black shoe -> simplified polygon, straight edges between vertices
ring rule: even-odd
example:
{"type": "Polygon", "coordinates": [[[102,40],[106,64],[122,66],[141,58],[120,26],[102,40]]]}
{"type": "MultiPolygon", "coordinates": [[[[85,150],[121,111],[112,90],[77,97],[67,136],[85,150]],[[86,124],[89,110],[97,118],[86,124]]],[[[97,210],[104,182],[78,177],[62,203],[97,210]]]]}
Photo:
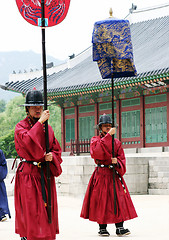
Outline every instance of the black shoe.
{"type": "Polygon", "coordinates": [[[124,229],[124,227],[120,227],[116,229],[116,234],[119,236],[129,235],[130,233],[131,232],[127,229],[124,229]]]}
{"type": "Polygon", "coordinates": [[[110,235],[108,231],[106,230],[108,229],[99,229],[101,230],[97,233],[101,236],[109,236],[110,235]]]}
{"type": "Polygon", "coordinates": [[[21,240],[27,240],[27,238],[26,237],[22,237],[21,240]]]}

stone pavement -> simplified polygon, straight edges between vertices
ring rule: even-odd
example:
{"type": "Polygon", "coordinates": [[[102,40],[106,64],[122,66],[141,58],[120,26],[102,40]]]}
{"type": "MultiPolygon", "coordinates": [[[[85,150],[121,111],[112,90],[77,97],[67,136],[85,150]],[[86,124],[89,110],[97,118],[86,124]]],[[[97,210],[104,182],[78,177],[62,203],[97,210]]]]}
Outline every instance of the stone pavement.
{"type": "MultiPolygon", "coordinates": [[[[132,234],[122,238],[124,239],[141,240],[160,240],[169,240],[169,195],[131,195],[132,199],[136,209],[138,216],[138,218],[125,222],[125,227],[130,229],[131,233],[132,234]]],[[[101,239],[101,237],[97,235],[98,230],[98,226],[96,223],[83,219],[79,217],[81,209],[82,203],[82,199],[70,197],[62,196],[58,196],[59,213],[59,217],[60,233],[55,239],[62,240],[92,240],[101,239]]],[[[18,240],[21,238],[14,233],[14,210],[13,197],[8,197],[12,218],[4,222],[0,222],[0,240],[18,240]]],[[[108,230],[110,233],[109,239],[116,239],[118,238],[115,233],[115,228],[113,224],[108,226],[108,230]]]]}

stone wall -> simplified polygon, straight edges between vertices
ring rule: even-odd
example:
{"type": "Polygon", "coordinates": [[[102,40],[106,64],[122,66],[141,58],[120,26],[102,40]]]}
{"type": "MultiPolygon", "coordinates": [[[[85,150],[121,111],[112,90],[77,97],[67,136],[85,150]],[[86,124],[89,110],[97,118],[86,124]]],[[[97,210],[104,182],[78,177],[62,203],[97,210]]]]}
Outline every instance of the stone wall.
{"type": "Polygon", "coordinates": [[[126,173],[124,176],[124,178],[128,187],[130,193],[133,194],[147,194],[148,192],[148,185],[149,167],[149,158],[147,157],[141,157],[131,156],[127,157],[126,155],[126,173]]]}
{"type": "MultiPolygon", "coordinates": [[[[89,180],[96,166],[93,160],[90,156],[63,156],[63,161],[62,165],[63,171],[62,175],[58,178],[56,180],[58,190],[58,194],[64,195],[68,195],[77,196],[83,197],[85,193],[89,180]]],[[[127,171],[124,178],[131,194],[148,194],[148,158],[128,157],[126,158],[127,166],[127,171]]]]}
{"type": "MultiPolygon", "coordinates": [[[[126,173],[124,177],[130,193],[133,194],[169,194],[169,186],[168,182],[169,178],[169,152],[164,152],[156,151],[160,149],[154,149],[148,152],[147,151],[138,153],[139,152],[134,150],[129,149],[125,149],[126,161],[126,173]]],[[[64,153],[62,157],[63,161],[62,166],[63,171],[61,175],[56,180],[57,191],[59,195],[66,195],[83,198],[87,188],[88,183],[93,172],[96,166],[93,159],[91,159],[90,155],[82,156],[65,156],[64,153]]],[[[8,167],[8,175],[5,181],[7,189],[8,195],[13,195],[14,183],[10,183],[14,175],[16,168],[14,170],[10,170],[14,159],[7,159],[8,167]]],[[[17,160],[16,166],[17,168],[18,162],[17,160]]]]}
{"type": "Polygon", "coordinates": [[[58,194],[65,195],[80,196],[78,197],[84,196],[88,183],[93,171],[94,171],[95,167],[94,161],[88,156],[63,156],[62,159],[63,159],[62,168],[63,171],[61,175],[56,180],[58,190],[58,194]]]}

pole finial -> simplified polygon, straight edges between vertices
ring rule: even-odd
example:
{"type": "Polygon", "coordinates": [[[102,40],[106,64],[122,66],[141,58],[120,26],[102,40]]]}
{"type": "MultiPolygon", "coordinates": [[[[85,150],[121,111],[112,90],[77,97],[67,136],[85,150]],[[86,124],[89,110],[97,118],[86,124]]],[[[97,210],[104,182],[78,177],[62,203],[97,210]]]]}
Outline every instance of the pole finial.
{"type": "Polygon", "coordinates": [[[110,14],[110,18],[114,17],[113,16],[113,12],[112,8],[110,8],[109,13],[110,14]]]}

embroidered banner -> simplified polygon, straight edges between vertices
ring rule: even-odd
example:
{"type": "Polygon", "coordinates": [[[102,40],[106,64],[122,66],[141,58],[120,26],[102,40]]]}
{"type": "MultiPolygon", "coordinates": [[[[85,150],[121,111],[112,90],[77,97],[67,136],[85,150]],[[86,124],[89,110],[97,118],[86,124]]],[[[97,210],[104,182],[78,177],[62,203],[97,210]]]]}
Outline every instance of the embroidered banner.
{"type": "Polygon", "coordinates": [[[103,79],[114,77],[114,78],[134,76],[136,75],[136,71],[135,66],[133,60],[133,53],[130,30],[129,21],[127,20],[122,20],[111,18],[110,19],[99,21],[94,24],[94,28],[92,37],[93,49],[93,61],[97,61],[101,74],[103,79]]]}

